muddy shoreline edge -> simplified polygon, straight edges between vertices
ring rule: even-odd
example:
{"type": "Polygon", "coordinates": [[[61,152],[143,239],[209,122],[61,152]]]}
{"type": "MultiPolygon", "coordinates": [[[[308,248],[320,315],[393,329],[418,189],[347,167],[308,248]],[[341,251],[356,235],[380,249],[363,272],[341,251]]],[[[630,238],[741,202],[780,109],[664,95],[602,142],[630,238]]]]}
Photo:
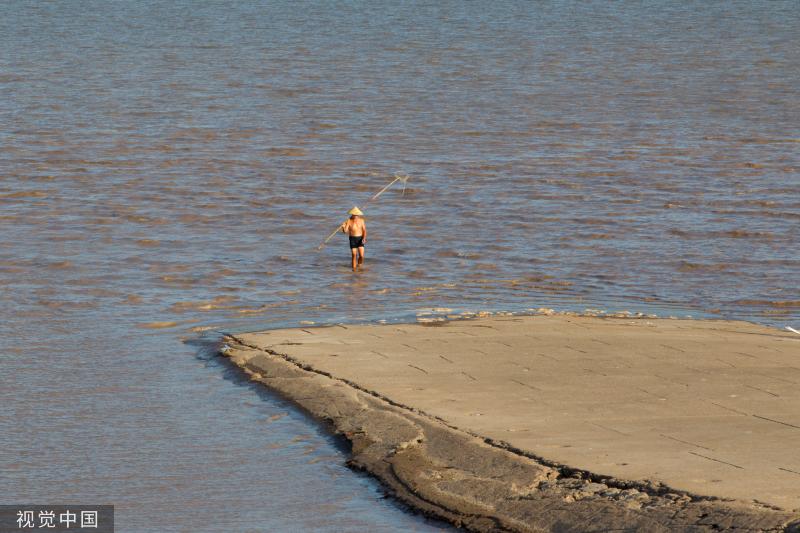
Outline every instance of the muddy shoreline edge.
{"type": "Polygon", "coordinates": [[[470,433],[412,407],[401,404],[279,352],[249,345],[235,335],[226,335],[221,353],[255,380],[288,399],[350,441],[352,448],[349,466],[373,475],[382,483],[387,493],[420,513],[474,531],[764,531],[800,532],[800,518],[797,514],[761,505],[694,495],[659,484],[649,484],[617,479],[549,462],[523,450],[470,433]]]}

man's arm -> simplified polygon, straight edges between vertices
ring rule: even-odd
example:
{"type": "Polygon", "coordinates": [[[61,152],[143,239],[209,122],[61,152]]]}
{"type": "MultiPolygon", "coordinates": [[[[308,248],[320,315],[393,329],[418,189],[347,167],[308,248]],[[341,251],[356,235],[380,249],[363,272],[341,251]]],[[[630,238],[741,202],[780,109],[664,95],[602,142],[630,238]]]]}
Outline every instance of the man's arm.
{"type": "Polygon", "coordinates": [[[364,222],[362,222],[362,234],[363,236],[362,243],[366,243],[367,233],[366,223],[364,222]]]}

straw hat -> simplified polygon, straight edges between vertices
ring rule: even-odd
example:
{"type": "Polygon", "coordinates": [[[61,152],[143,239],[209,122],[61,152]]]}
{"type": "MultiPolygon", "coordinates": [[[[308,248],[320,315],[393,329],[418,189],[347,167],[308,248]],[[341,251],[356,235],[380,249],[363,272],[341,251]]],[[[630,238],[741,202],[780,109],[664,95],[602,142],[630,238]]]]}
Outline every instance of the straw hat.
{"type": "Polygon", "coordinates": [[[349,209],[348,214],[351,215],[359,216],[363,216],[363,212],[356,206],[354,206],[350,211],[349,209]]]}

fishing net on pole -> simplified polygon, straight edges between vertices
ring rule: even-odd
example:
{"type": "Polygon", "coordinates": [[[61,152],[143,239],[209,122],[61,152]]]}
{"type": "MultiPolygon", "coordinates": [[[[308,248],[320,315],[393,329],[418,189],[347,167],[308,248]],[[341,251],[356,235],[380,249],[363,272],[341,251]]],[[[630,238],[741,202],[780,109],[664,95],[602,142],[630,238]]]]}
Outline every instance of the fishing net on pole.
{"type": "MultiPolygon", "coordinates": [[[[385,192],[391,188],[396,183],[400,181],[403,185],[402,193],[404,197],[408,180],[410,179],[410,175],[400,172],[396,172],[393,179],[384,187],[369,199],[362,205],[365,206],[377,199],[385,192]]],[[[337,234],[341,226],[341,223],[316,249],[321,250],[333,236],[337,234]]]]}

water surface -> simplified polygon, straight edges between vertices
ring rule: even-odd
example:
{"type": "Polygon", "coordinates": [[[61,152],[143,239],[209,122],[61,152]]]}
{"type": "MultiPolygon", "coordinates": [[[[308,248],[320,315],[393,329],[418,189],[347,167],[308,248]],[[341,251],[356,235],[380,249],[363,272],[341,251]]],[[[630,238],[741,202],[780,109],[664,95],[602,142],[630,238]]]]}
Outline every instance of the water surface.
{"type": "Polygon", "coordinates": [[[491,9],[481,3],[123,2],[39,3],[13,1],[0,4],[0,284],[4,300],[0,324],[2,502],[115,502],[121,530],[379,529],[437,528],[381,499],[377,485],[347,470],[339,444],[294,409],[233,378],[229,369],[206,353],[220,333],[315,323],[409,320],[431,308],[461,311],[594,308],[682,316],[737,318],[781,327],[799,322],[800,135],[800,16],[795,2],[494,3],[491,9]],[[412,175],[404,193],[397,186],[366,207],[369,231],[367,269],[353,276],[343,236],[318,253],[316,246],[345,216],[388,182],[397,170],[412,175]]]}

